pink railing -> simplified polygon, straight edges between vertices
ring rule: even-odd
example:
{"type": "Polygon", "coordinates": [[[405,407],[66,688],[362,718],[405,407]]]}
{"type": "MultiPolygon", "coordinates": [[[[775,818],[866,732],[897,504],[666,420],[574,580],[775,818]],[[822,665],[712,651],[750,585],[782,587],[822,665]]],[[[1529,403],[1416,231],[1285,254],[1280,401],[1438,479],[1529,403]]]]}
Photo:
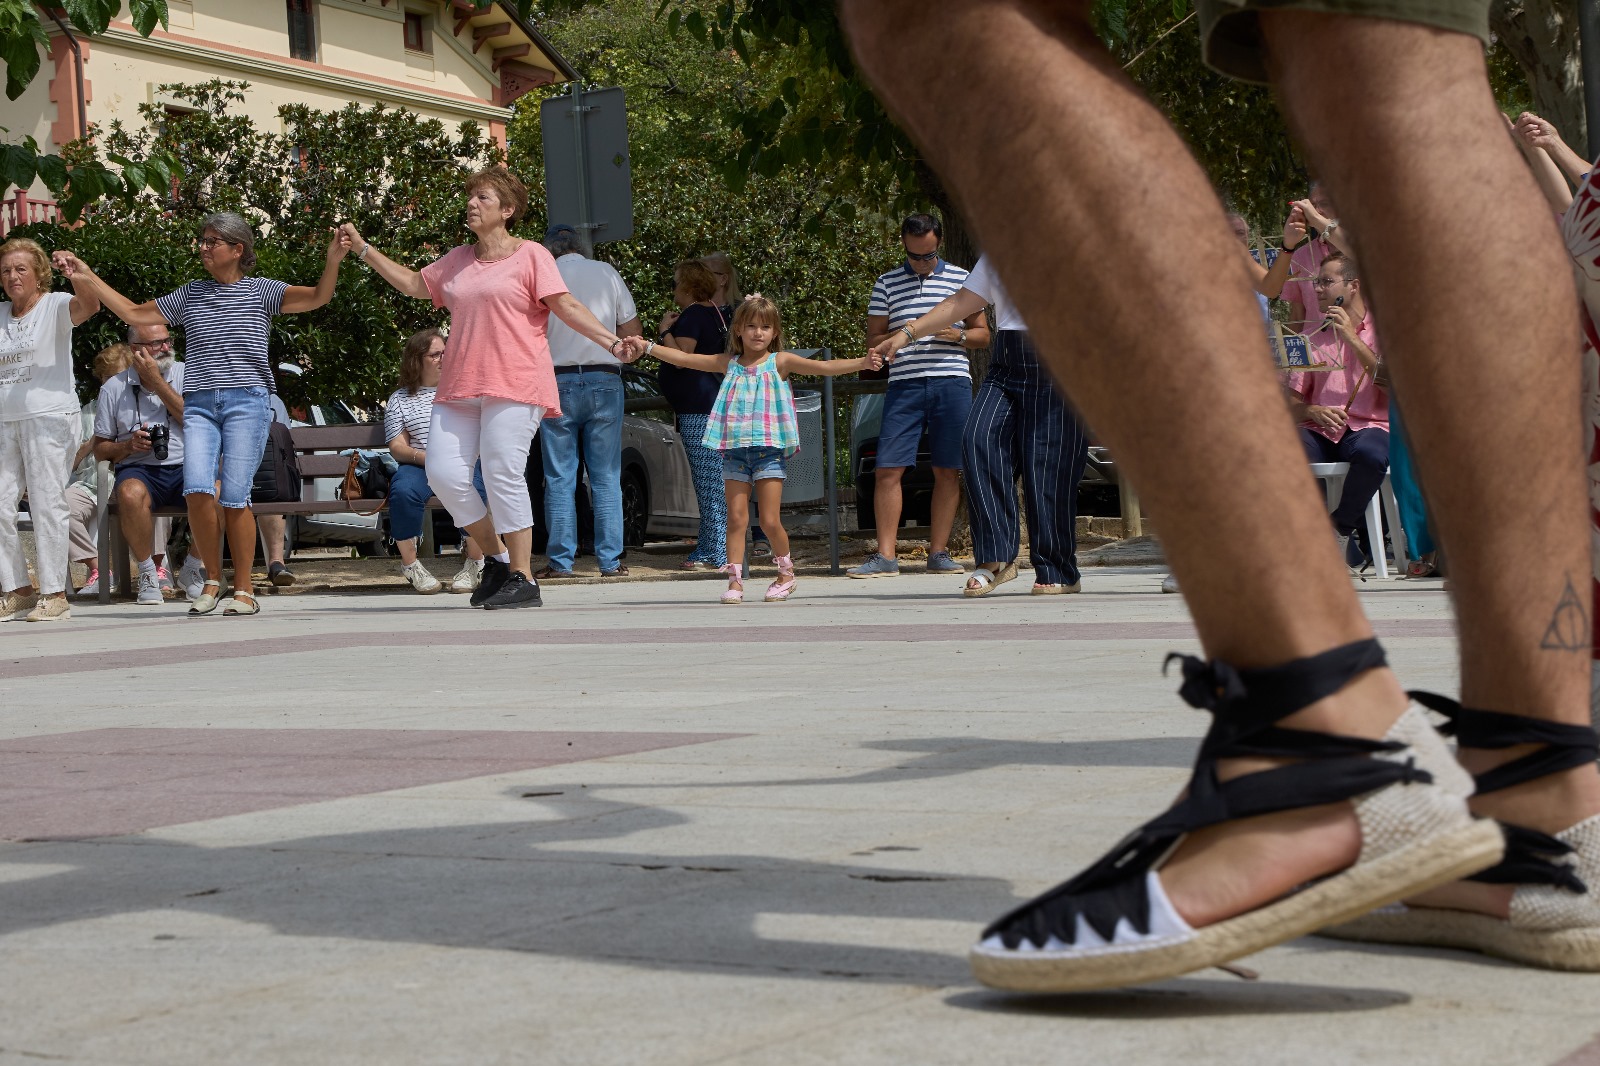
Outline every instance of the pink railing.
{"type": "Polygon", "coordinates": [[[0,201],[0,238],[15,226],[45,222],[58,222],[60,218],[59,207],[55,201],[30,198],[25,190],[19,190],[11,197],[0,201]]]}

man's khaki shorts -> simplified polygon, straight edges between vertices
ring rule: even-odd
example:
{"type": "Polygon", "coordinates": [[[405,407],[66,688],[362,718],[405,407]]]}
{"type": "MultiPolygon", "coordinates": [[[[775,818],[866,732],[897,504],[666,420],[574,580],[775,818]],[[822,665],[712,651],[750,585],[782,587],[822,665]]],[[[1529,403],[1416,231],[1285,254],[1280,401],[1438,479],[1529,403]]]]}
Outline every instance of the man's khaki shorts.
{"type": "Polygon", "coordinates": [[[1241,80],[1264,84],[1268,82],[1265,47],[1258,24],[1258,13],[1268,11],[1298,11],[1392,19],[1475,36],[1488,44],[1488,0],[1196,0],[1203,45],[1203,58],[1207,64],[1222,73],[1241,80]]]}

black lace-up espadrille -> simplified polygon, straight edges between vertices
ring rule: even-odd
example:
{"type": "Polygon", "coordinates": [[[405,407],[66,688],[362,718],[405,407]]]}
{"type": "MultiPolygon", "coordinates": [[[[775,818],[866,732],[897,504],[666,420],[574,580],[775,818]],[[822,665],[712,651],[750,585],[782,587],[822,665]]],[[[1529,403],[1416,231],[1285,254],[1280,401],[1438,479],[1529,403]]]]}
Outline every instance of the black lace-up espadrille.
{"type": "MultiPolygon", "coordinates": [[[[1325,935],[1342,939],[1472,950],[1545,968],[1578,971],[1600,971],[1600,815],[1592,816],[1554,835],[1502,822],[1507,844],[1502,862],[1467,878],[1476,882],[1515,885],[1508,919],[1462,911],[1394,904],[1325,931],[1325,935]]],[[[1543,747],[1476,777],[1477,792],[1490,793],[1594,762],[1600,755],[1600,739],[1592,728],[1465,708],[1453,700],[1426,692],[1411,692],[1412,699],[1449,719],[1441,731],[1468,747],[1497,750],[1531,743],[1543,747]]]]}
{"type": "Polygon", "coordinates": [[[1224,663],[1180,656],[1185,681],[1179,692],[1189,704],[1214,713],[1184,798],[1078,876],[1003,916],[987,929],[969,955],[977,978],[991,986],[1018,991],[1059,992],[1119,987],[1164,979],[1235,959],[1490,866],[1501,859],[1504,845],[1498,825],[1471,817],[1465,804],[1472,785],[1419,707],[1411,705],[1382,741],[1282,728],[1276,722],[1342,689],[1355,676],[1386,664],[1380,644],[1369,639],[1271,669],[1238,671],[1224,663]],[[1351,800],[1363,835],[1360,856],[1352,866],[1248,913],[1197,929],[1178,916],[1160,885],[1158,870],[1186,834],[1222,822],[1351,800]],[[1217,761],[1242,757],[1286,758],[1295,763],[1220,782],[1217,761]]]}

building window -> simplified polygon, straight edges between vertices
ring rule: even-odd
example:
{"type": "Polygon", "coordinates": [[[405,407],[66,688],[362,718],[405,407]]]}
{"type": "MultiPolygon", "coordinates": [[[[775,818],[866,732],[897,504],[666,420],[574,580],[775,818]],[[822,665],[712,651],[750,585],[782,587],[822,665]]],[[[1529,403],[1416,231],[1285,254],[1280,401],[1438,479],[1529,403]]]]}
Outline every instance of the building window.
{"type": "Polygon", "coordinates": [[[295,59],[315,62],[317,58],[316,49],[316,34],[314,16],[314,0],[287,0],[289,43],[290,56],[295,59]]]}
{"type": "Polygon", "coordinates": [[[404,48],[409,51],[431,54],[432,50],[427,16],[417,12],[406,12],[404,16],[404,48]]]}

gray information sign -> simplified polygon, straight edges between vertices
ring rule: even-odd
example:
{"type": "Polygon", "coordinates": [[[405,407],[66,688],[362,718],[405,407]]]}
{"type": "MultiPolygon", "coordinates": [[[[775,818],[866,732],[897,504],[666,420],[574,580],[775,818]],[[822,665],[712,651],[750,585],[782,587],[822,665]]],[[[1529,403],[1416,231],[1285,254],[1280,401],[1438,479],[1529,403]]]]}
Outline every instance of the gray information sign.
{"type": "Polygon", "coordinates": [[[548,218],[551,224],[566,223],[577,228],[587,246],[629,238],[633,232],[633,210],[624,90],[617,87],[586,91],[574,82],[568,95],[547,99],[541,106],[548,218]]]}

